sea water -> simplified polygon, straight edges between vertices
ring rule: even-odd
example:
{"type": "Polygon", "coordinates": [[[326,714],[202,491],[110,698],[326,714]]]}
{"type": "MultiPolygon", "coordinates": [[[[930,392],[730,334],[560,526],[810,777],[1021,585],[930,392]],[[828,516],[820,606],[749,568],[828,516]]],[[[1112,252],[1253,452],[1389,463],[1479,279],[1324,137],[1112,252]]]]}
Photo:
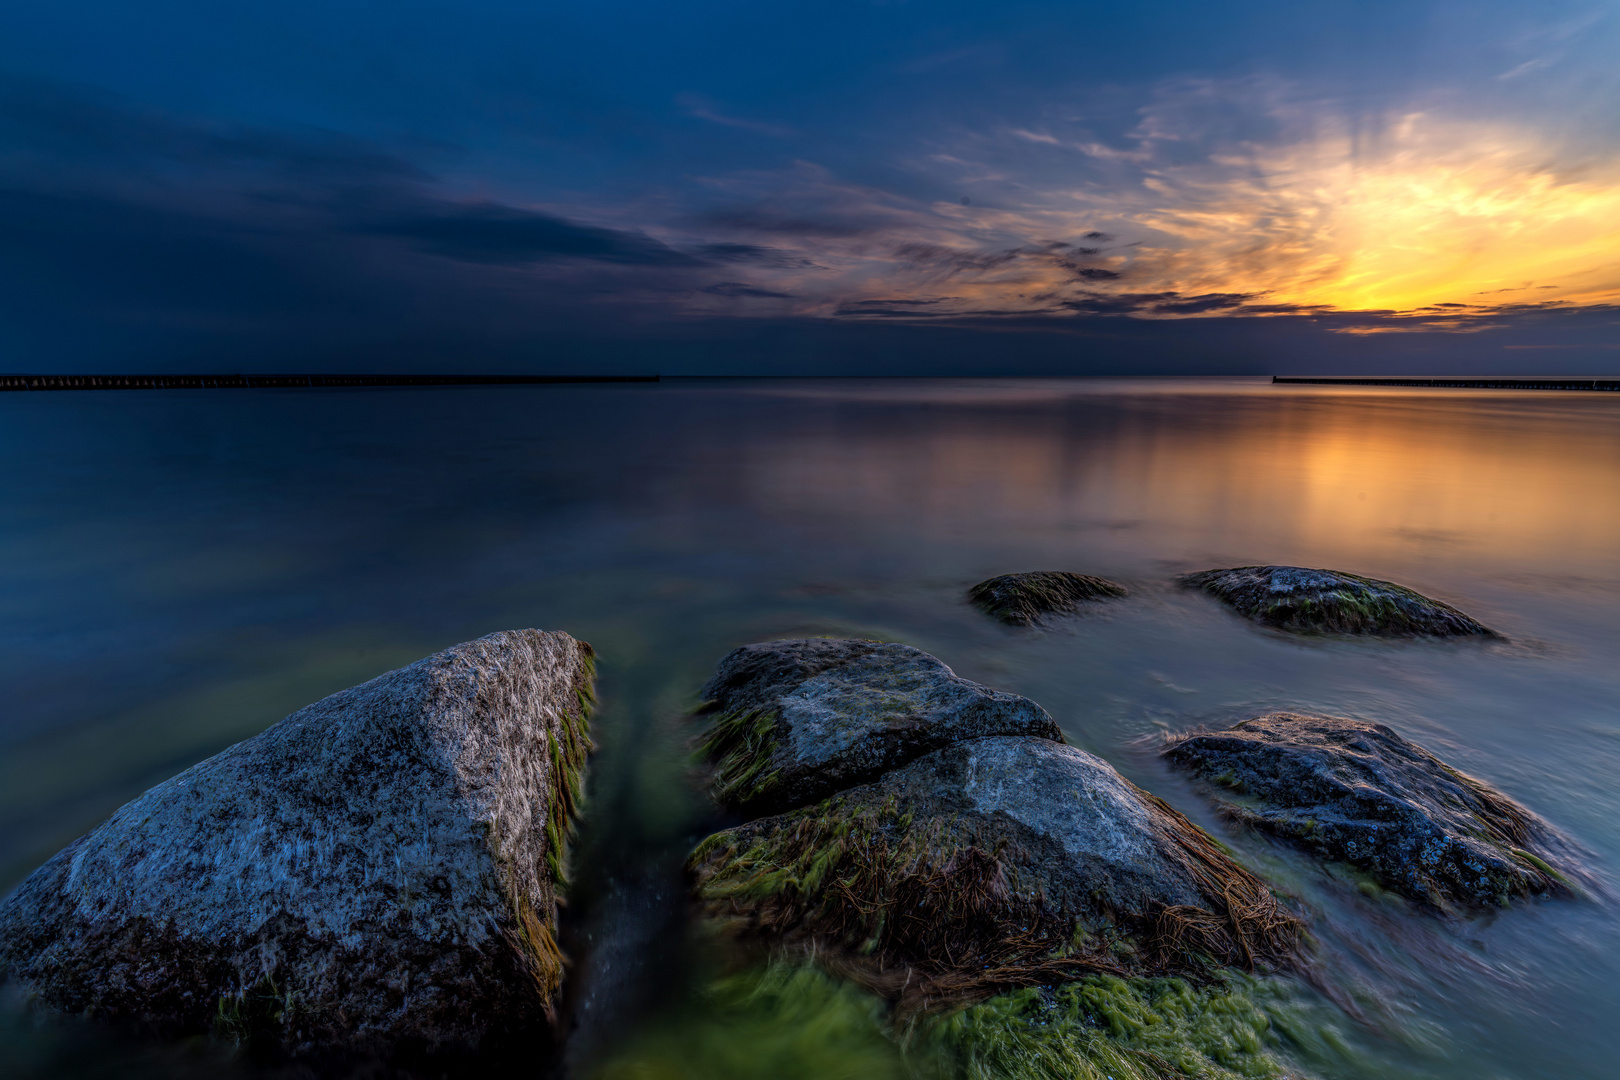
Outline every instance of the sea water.
{"type": "MultiPolygon", "coordinates": [[[[1574,839],[1598,882],[1611,880],[1620,846],[1620,394],[1279,386],[1257,379],[1143,380],[685,380],[652,385],[342,390],[85,392],[0,395],[0,679],[0,888],[10,889],[44,859],[140,791],[320,697],[457,642],[511,626],[564,630],[594,644],[602,661],[596,763],[575,873],[584,897],[569,913],[580,948],[624,960],[618,984],[580,957],[603,985],[581,1045],[630,1041],[674,1010],[691,950],[671,949],[671,867],[706,823],[684,775],[689,710],[714,663],[739,643],[784,636],[870,636],[916,644],[969,678],[1040,701],[1075,742],[1202,823],[1310,911],[1326,991],[1298,990],[1300,1029],[1279,1044],[1296,1068],[1321,1077],[1613,1077],[1620,1018],[1620,911],[1601,894],[1442,922],[1361,892],[1338,871],[1226,826],[1153,753],[1164,734],[1280,709],[1323,711],[1382,721],[1519,800],[1574,839]],[[1451,603],[1507,635],[1505,643],[1329,640],[1267,632],[1172,584],[1184,571],[1264,563],[1326,567],[1396,581],[1451,603]],[[999,626],[962,602],[966,587],[995,573],[1066,569],[1122,581],[1133,594],[1035,632],[999,626]]],[[[16,1075],[203,1075],[255,1068],[206,1045],[148,1046],[10,1016],[0,1030],[0,1060],[16,1075]]],[[[800,1061],[806,1075],[860,1075],[873,1048],[858,1041],[800,1061]]],[[[745,1049],[726,1068],[737,1076],[781,1067],[745,1049]]]]}

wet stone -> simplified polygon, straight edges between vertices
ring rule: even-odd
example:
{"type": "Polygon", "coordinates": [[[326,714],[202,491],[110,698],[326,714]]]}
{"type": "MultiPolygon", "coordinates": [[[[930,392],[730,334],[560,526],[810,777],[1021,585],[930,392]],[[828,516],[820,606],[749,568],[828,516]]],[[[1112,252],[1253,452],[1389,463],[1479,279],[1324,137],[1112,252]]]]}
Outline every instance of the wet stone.
{"type": "Polygon", "coordinates": [[[987,737],[957,743],[813,806],[741,825],[706,839],[690,859],[697,897],[707,914],[742,938],[805,947],[876,991],[920,1005],[981,997],[1010,986],[1048,985],[1101,972],[1120,975],[1202,973],[1222,964],[1259,968],[1288,965],[1297,944],[1297,924],[1260,880],[1233,861],[1213,840],[1161,801],[1130,784],[1105,762],[1076,748],[1031,737],[987,737]]]}
{"type": "Polygon", "coordinates": [[[1291,841],[1325,859],[1346,862],[1371,874],[1385,888],[1435,909],[1499,906],[1518,898],[1569,892],[1578,869],[1565,841],[1535,815],[1485,783],[1460,772],[1382,724],[1336,717],[1278,713],[1245,721],[1226,731],[1193,733],[1174,738],[1161,753],[1173,766],[1203,781],[1226,814],[1238,822],[1291,841]]]}
{"type": "Polygon", "coordinates": [[[710,789],[718,803],[746,817],[775,813],[814,802],[840,790],[872,780],[885,771],[962,740],[993,735],[1025,735],[1061,742],[1062,732],[1045,710],[1030,700],[962,679],[936,658],[910,646],[855,639],[802,639],[764,642],[741,647],[725,657],[703,692],[708,726],[701,737],[700,754],[712,771],[710,789]]]}
{"type": "Polygon", "coordinates": [[[1501,636],[1453,607],[1391,582],[1328,570],[1281,566],[1255,566],[1197,572],[1178,579],[1183,587],[1199,589],[1219,599],[1250,620],[1274,628],[1293,632],[1402,637],[1429,636],[1501,636]]]}
{"type": "Polygon", "coordinates": [[[1048,617],[1072,614],[1089,602],[1126,596],[1128,591],[1122,586],[1099,577],[1063,571],[1035,571],[1002,575],[988,579],[972,587],[967,594],[970,602],[990,616],[1011,625],[1036,626],[1048,617]]]}
{"type": "Polygon", "coordinates": [[[0,906],[0,972],[17,981],[38,1005],[117,1022],[166,1038],[211,1032],[278,1057],[343,1060],[482,1053],[517,1044],[544,1055],[564,968],[554,938],[564,850],[587,752],[594,669],[590,647],[562,633],[517,629],[462,644],[315,703],[144,793],[46,863],[0,906]]]}

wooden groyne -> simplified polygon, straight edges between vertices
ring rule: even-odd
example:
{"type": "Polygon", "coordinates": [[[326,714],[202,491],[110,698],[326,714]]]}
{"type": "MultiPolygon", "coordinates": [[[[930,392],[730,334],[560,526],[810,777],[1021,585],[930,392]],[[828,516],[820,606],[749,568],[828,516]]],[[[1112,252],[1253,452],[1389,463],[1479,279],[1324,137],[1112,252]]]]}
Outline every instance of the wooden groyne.
{"type": "Polygon", "coordinates": [[[1620,391],[1620,378],[1473,377],[1313,377],[1273,376],[1272,382],[1282,384],[1303,384],[1469,388],[1545,390],[1620,391]]]}
{"type": "Polygon", "coordinates": [[[531,385],[659,382],[658,375],[466,375],[438,374],[325,374],[0,374],[0,391],[120,390],[151,389],[351,388],[356,387],[531,385]]]}

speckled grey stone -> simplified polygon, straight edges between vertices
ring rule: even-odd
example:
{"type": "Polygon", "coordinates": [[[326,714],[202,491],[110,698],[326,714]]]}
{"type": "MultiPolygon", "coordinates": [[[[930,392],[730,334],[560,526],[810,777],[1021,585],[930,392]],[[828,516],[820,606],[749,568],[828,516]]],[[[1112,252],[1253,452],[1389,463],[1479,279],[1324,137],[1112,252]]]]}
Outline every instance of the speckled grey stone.
{"type": "Polygon", "coordinates": [[[1462,774],[1383,724],[1336,717],[1278,713],[1245,721],[1226,731],[1191,733],[1171,740],[1162,753],[1171,764],[1209,783],[1211,793],[1233,819],[1293,841],[1323,858],[1347,862],[1372,874],[1386,888],[1434,908],[1497,906],[1517,897],[1562,892],[1579,871],[1566,844],[1538,817],[1481,781],[1462,774]]]}
{"type": "Polygon", "coordinates": [[[324,699],[144,793],[46,863],[0,906],[0,966],[48,1007],[122,1021],[167,1037],[211,1030],[293,1056],[457,1053],[545,1035],[562,971],[553,938],[561,841],[588,743],[586,716],[592,693],[591,648],[561,633],[517,629],[468,642],[324,699]]]}
{"type": "Polygon", "coordinates": [[[1496,637],[1500,635],[1455,608],[1394,583],[1329,570],[1284,566],[1251,566],[1191,573],[1179,579],[1183,587],[1199,589],[1225,602],[1249,620],[1274,628],[1295,632],[1405,637],[1426,636],[1465,636],[1496,637]]]}
{"type": "Polygon", "coordinates": [[[960,740],[995,735],[1027,735],[1062,742],[1062,731],[1040,705],[1018,695],[994,690],[958,677],[943,662],[911,646],[854,639],[775,640],[744,646],[727,655],[703,691],[711,721],[702,749],[714,772],[712,789],[718,802],[747,816],[774,813],[819,800],[836,791],[869,781],[883,772],[960,740]]]}

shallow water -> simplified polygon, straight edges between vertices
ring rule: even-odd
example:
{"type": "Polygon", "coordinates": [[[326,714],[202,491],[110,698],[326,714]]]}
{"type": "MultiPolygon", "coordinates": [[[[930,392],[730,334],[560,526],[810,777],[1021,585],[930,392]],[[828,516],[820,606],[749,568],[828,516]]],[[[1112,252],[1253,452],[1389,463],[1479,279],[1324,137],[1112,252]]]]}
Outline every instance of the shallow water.
{"type": "MultiPolygon", "coordinates": [[[[681,717],[713,663],[737,643],[802,633],[884,636],[932,651],[964,675],[1041,701],[1075,741],[1214,830],[1309,904],[1339,1007],[1306,1000],[1314,1034],[1290,1044],[1298,1066],[1321,1077],[1610,1077],[1620,1020],[1620,915],[1609,901],[1539,903],[1455,925],[1415,916],[1284,850],[1228,832],[1151,754],[1160,734],[1284,707],[1377,718],[1510,793],[1584,845],[1592,873],[1608,880],[1620,842],[1620,398],[1604,395],[1278,386],[1256,380],[692,381],[645,386],[0,395],[0,593],[8,706],[0,715],[0,889],[141,790],[315,699],[454,642],[513,625],[566,630],[595,644],[602,658],[602,707],[576,932],[611,934],[630,961],[668,904],[647,897],[660,867],[702,826],[680,776],[681,717]],[[1325,566],[1397,581],[1448,601],[1508,635],[1502,644],[1305,640],[1259,630],[1169,582],[1180,571],[1256,562],[1325,566]],[[1001,628],[960,602],[965,586],[995,573],[1066,568],[1124,581],[1135,593],[1040,634],[1001,628]]],[[[25,1075],[210,1075],[223,1067],[206,1047],[136,1047],[13,1022],[0,1033],[0,1062],[25,1075]]],[[[659,951],[618,993],[604,978],[597,1019],[622,1034],[633,999],[656,1010],[686,959],[659,951]]]]}

